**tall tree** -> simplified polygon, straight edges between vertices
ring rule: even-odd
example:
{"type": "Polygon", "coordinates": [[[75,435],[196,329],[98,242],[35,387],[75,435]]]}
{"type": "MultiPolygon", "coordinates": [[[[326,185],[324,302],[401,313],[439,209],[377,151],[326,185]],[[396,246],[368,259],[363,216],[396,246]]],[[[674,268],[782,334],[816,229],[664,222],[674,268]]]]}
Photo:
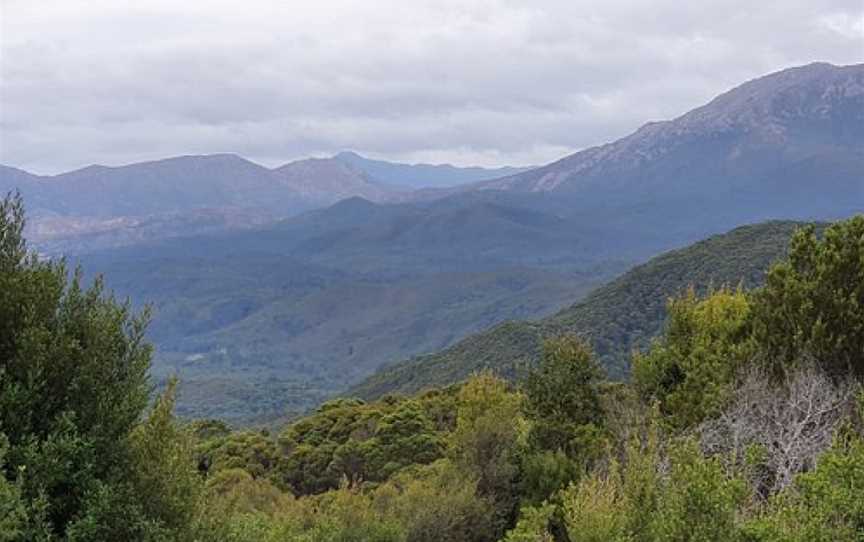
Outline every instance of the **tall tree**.
{"type": "Polygon", "coordinates": [[[754,335],[764,352],[764,356],[777,370],[809,357],[816,359],[825,370],[837,377],[851,372],[860,378],[864,376],[864,215],[859,215],[849,220],[836,223],[826,229],[822,238],[818,238],[814,229],[810,227],[799,230],[792,238],[788,260],[777,264],[769,270],[765,287],[758,292],[754,304],[754,335]]]}
{"type": "MultiPolygon", "coordinates": [[[[148,377],[152,349],[144,340],[147,314],[134,315],[127,304],[121,304],[105,293],[101,279],[89,288],[83,287],[80,269],[70,273],[64,261],[44,261],[28,250],[23,237],[24,211],[20,196],[7,196],[0,204],[0,428],[8,444],[1,477],[18,487],[29,518],[23,529],[25,539],[39,539],[49,535],[78,540],[100,539],[99,529],[87,529],[85,523],[96,517],[123,518],[110,534],[132,540],[144,538],[161,519],[148,516],[147,509],[160,508],[145,500],[133,482],[140,467],[133,434],[152,391],[148,377]]],[[[146,465],[152,471],[162,466],[146,465]]]]}
{"type": "Polygon", "coordinates": [[[600,427],[603,423],[603,416],[598,389],[603,374],[593,355],[590,347],[586,342],[575,336],[565,336],[549,340],[544,345],[540,366],[530,372],[524,384],[526,399],[526,412],[532,423],[529,440],[533,447],[552,451],[563,450],[571,459],[582,455],[586,444],[581,437],[586,433],[586,426],[600,427]]]}

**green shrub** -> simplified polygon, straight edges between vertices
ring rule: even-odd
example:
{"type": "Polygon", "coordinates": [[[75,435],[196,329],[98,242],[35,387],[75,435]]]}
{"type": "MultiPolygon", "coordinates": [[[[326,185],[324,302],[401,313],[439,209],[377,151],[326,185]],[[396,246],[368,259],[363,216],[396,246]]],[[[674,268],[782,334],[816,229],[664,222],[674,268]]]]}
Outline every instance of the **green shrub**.
{"type": "Polygon", "coordinates": [[[730,399],[735,376],[742,366],[751,359],[754,347],[750,337],[749,317],[751,304],[742,290],[719,289],[704,299],[698,299],[692,288],[685,296],[669,301],[669,318],[664,336],[654,342],[647,354],[634,354],[633,375],[634,384],[646,400],[656,399],[671,425],[677,428],[690,427],[719,412],[730,399]]]}

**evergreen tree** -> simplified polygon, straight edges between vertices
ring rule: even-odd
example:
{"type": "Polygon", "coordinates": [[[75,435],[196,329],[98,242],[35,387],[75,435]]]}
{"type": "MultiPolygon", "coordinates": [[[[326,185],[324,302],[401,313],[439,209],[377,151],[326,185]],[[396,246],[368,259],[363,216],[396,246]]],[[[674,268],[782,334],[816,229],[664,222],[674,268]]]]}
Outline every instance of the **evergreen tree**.
{"type": "Polygon", "coordinates": [[[825,230],[823,238],[819,239],[811,226],[797,231],[792,240],[788,259],[772,267],[768,274],[765,287],[757,293],[754,305],[754,334],[763,352],[763,358],[777,370],[810,356],[818,361],[826,371],[835,376],[853,373],[859,378],[864,377],[864,214],[851,219],[834,224],[825,230]]]}
{"type": "Polygon", "coordinates": [[[522,502],[538,505],[552,496],[555,492],[576,480],[579,476],[601,452],[605,440],[602,430],[604,419],[598,387],[603,375],[587,343],[575,336],[563,336],[545,341],[540,364],[529,372],[523,385],[526,397],[525,410],[530,423],[528,438],[529,448],[522,457],[521,490],[522,502]]]}
{"type": "Polygon", "coordinates": [[[750,338],[750,303],[744,291],[723,288],[714,292],[704,299],[698,298],[692,288],[681,297],[670,300],[668,308],[668,322],[663,336],[654,342],[646,354],[635,353],[633,363],[633,382],[645,400],[659,400],[663,413],[668,415],[667,421],[676,428],[690,427],[711,416],[718,414],[731,398],[735,378],[742,366],[752,358],[753,344],[750,338]]]}
{"type": "MultiPolygon", "coordinates": [[[[80,269],[70,273],[63,261],[44,261],[28,250],[23,238],[24,212],[20,196],[9,196],[0,203],[0,428],[8,443],[0,488],[15,484],[6,494],[19,493],[28,519],[18,527],[24,540],[46,540],[54,537],[71,540],[142,540],[188,528],[162,514],[164,499],[173,499],[172,490],[146,492],[139,473],[154,477],[168,464],[161,461],[140,463],[140,438],[136,438],[136,428],[152,391],[148,378],[152,348],[144,341],[147,314],[133,315],[128,304],[121,304],[105,293],[101,279],[84,289],[80,269]]],[[[163,477],[164,484],[174,484],[173,476],[163,477]]]]}
{"type": "Polygon", "coordinates": [[[603,425],[603,415],[597,387],[603,376],[602,371],[596,362],[590,347],[586,342],[574,336],[565,336],[546,341],[543,348],[543,354],[539,367],[530,372],[524,384],[527,414],[532,423],[529,439],[530,444],[536,449],[565,452],[572,459],[584,454],[589,444],[583,436],[593,437],[593,432],[585,426],[599,427],[603,425]]]}

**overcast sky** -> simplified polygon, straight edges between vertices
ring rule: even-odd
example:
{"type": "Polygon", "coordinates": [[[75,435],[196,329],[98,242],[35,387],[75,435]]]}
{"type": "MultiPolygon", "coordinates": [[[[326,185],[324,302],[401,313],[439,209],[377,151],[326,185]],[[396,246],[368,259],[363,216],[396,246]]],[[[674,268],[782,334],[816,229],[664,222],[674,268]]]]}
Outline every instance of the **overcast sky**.
{"type": "Polygon", "coordinates": [[[392,0],[0,0],[0,163],[49,174],[94,163],[114,165],[181,154],[235,152],[266,165],[348,149],[384,159],[488,165],[545,163],[576,150],[623,136],[648,121],[675,117],[745,80],[786,67],[819,60],[840,64],[864,62],[864,0],[692,0],[552,0],[392,0]]]}

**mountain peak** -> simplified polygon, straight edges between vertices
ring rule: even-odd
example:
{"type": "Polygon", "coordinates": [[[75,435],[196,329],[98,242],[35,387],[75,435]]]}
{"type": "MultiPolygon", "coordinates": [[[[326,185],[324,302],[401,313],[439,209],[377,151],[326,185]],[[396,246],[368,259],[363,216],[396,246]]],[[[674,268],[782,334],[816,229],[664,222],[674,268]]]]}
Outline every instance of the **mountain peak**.
{"type": "Polygon", "coordinates": [[[0,171],[11,173],[31,175],[32,176],[36,176],[36,175],[25,170],[17,167],[0,164],[0,171]]]}
{"type": "Polygon", "coordinates": [[[345,150],[341,151],[333,156],[334,159],[342,161],[343,160],[358,160],[358,159],[362,160],[366,158],[361,155],[351,150],[345,150]]]}
{"type": "Polygon", "coordinates": [[[797,118],[811,116],[824,116],[831,113],[832,107],[840,101],[859,100],[864,96],[864,64],[844,66],[836,66],[826,63],[812,63],[775,72],[747,82],[722,94],[707,104],[677,119],[686,123],[702,123],[709,122],[727,125],[733,123],[785,122],[797,118]]]}
{"type": "Polygon", "coordinates": [[[358,196],[351,196],[336,203],[330,208],[336,210],[363,210],[375,208],[378,206],[368,199],[358,196]]]}
{"type": "Polygon", "coordinates": [[[184,155],[153,161],[148,163],[202,163],[220,165],[242,164],[246,165],[248,164],[259,165],[235,153],[212,153],[210,154],[204,154],[184,155]]]}
{"type": "Polygon", "coordinates": [[[498,189],[524,191],[582,191],[586,198],[622,199],[627,192],[635,199],[637,191],[674,185],[690,194],[707,194],[719,187],[735,187],[743,191],[772,192],[782,186],[789,189],[794,181],[801,190],[810,191],[813,185],[804,178],[818,170],[815,160],[827,160],[826,165],[842,163],[843,179],[836,179],[838,185],[849,186],[852,181],[848,172],[860,166],[864,136],[864,64],[837,66],[825,63],[815,63],[779,71],[744,83],[718,96],[706,104],[671,120],[648,123],[629,136],[608,144],[584,150],[533,171],[478,185],[482,189],[498,189]],[[807,164],[805,169],[793,164],[807,164]]]}

